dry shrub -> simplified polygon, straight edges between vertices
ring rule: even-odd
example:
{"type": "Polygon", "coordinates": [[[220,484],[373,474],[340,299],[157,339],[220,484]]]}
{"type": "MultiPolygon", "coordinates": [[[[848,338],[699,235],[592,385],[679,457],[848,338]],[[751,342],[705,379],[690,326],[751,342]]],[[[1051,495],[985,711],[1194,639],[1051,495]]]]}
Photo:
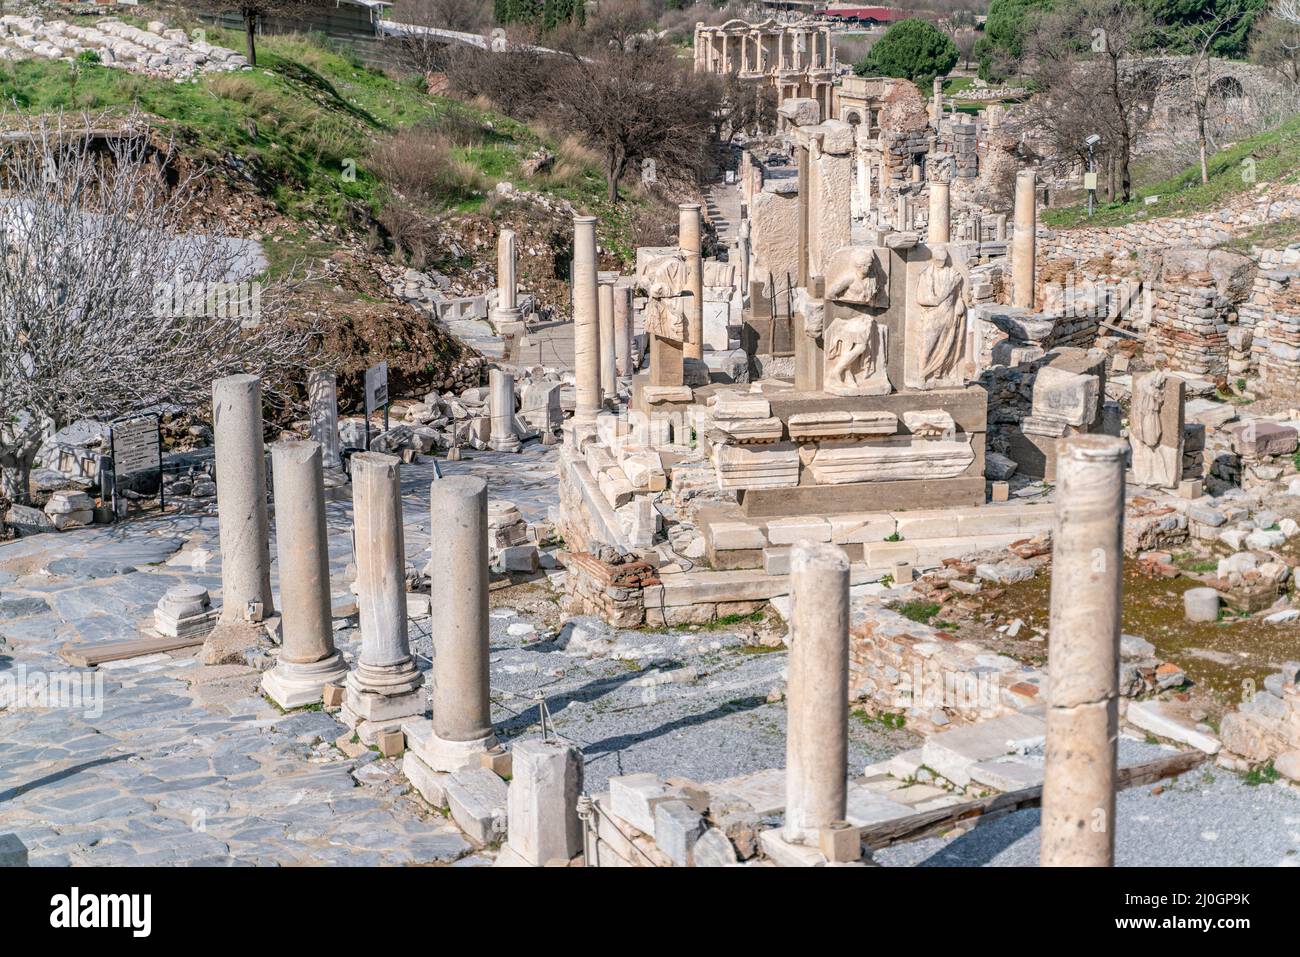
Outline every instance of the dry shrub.
{"type": "Polygon", "coordinates": [[[369,154],[368,163],[371,172],[389,191],[395,199],[417,206],[449,205],[484,192],[490,185],[479,169],[471,162],[455,155],[456,144],[442,132],[418,126],[395,132],[376,141],[369,154]]]}

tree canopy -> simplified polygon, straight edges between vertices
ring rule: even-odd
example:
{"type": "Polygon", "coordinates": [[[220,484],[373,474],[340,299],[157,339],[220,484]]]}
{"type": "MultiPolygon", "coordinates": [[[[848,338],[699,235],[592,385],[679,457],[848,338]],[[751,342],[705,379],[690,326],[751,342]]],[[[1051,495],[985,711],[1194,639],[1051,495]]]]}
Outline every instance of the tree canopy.
{"type": "Polygon", "coordinates": [[[880,40],[875,43],[866,56],[854,69],[861,75],[880,75],[905,78],[923,85],[928,83],[938,76],[947,74],[957,63],[959,54],[956,46],[950,38],[926,20],[910,17],[891,26],[880,40]]]}

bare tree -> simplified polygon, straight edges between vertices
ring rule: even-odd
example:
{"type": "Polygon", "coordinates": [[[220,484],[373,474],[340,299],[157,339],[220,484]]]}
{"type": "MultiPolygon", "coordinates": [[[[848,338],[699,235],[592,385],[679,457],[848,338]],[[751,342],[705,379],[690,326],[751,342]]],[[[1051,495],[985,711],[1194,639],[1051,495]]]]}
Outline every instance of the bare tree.
{"type": "Polygon", "coordinates": [[[666,43],[647,38],[641,42],[588,48],[568,41],[563,56],[557,57],[545,92],[546,114],[603,154],[608,201],[619,203],[619,186],[630,167],[650,160],[656,177],[693,179],[701,176],[711,158],[715,140],[714,116],[722,106],[719,83],[702,82],[666,43]]]}
{"type": "Polygon", "coordinates": [[[1292,87],[1300,86],[1300,17],[1294,20],[1286,20],[1280,16],[1258,17],[1251,31],[1249,46],[1251,61],[1271,69],[1277,73],[1292,87]]]}
{"type": "Polygon", "coordinates": [[[28,501],[30,468],[45,437],[77,418],[127,414],[162,402],[191,407],[206,405],[213,378],[240,371],[264,376],[270,392],[313,353],[309,335],[289,328],[277,286],[264,291],[242,281],[255,266],[246,247],[222,237],[184,232],[194,213],[195,186],[202,171],[169,184],[168,146],[152,146],[144,121],[132,116],[120,137],[107,137],[107,147],[98,148],[89,121],[46,116],[24,121],[8,120],[7,148],[0,158],[0,347],[0,493],[14,502],[28,501]]]}
{"type": "Polygon", "coordinates": [[[256,66],[256,47],[255,38],[259,20],[269,15],[278,13],[299,14],[313,8],[322,9],[328,5],[328,0],[236,0],[226,9],[235,8],[243,19],[246,48],[246,57],[250,65],[256,66]]]}
{"type": "Polygon", "coordinates": [[[1214,118],[1212,114],[1222,110],[1222,97],[1215,97],[1213,45],[1216,39],[1233,28],[1243,15],[1241,4],[1235,3],[1191,29],[1191,39],[1194,46],[1189,65],[1186,94],[1191,103],[1196,122],[1199,165],[1203,184],[1209,183],[1208,162],[1210,125],[1214,118]]]}
{"type": "Polygon", "coordinates": [[[1273,10],[1275,16],[1284,21],[1300,24],[1300,0],[1279,0],[1273,10]]]}
{"type": "Polygon", "coordinates": [[[1044,92],[1030,102],[1030,123],[1046,134],[1060,156],[1087,156],[1084,142],[1091,133],[1102,137],[1101,154],[1110,170],[1116,192],[1125,203],[1132,198],[1131,162],[1138,142],[1143,135],[1156,97],[1169,80],[1150,53],[1157,38],[1155,25],[1145,7],[1122,0],[1072,0],[1040,19],[1026,40],[1025,73],[1044,92]]]}

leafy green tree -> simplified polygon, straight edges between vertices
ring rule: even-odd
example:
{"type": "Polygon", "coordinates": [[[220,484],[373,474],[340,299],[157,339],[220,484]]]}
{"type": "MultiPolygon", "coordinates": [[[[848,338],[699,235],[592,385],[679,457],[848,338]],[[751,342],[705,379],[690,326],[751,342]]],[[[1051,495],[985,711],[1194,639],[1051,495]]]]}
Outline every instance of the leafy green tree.
{"type": "Polygon", "coordinates": [[[1250,32],[1257,20],[1267,16],[1272,0],[1143,0],[1153,19],[1164,28],[1165,49],[1174,54],[1200,54],[1207,32],[1214,31],[1209,53],[1213,57],[1242,58],[1248,54],[1250,32]]]}
{"type": "Polygon", "coordinates": [[[1052,0],[992,0],[985,26],[984,35],[976,44],[975,55],[979,62],[979,76],[988,81],[1001,81],[1016,71],[1023,52],[1025,39],[1040,18],[1052,8],[1052,0]]]}
{"type": "Polygon", "coordinates": [[[952,39],[924,19],[910,18],[898,22],[889,28],[881,39],[874,44],[865,58],[856,65],[855,71],[861,75],[880,75],[905,78],[923,85],[932,81],[934,77],[947,74],[956,64],[960,55],[952,39]]]}

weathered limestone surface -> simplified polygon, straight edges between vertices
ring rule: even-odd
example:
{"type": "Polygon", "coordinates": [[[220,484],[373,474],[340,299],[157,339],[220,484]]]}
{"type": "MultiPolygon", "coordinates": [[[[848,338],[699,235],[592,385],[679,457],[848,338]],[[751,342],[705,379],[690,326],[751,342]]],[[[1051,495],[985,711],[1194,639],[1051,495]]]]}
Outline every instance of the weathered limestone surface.
{"type": "Polygon", "coordinates": [[[213,411],[222,565],[222,621],[233,623],[264,618],[273,612],[270,570],[266,469],[262,430],[262,395],[260,379],[250,375],[234,375],[213,382],[213,411]]]}
{"type": "Polygon", "coordinates": [[[1053,542],[1046,765],[1042,804],[1041,863],[1046,866],[1111,866],[1114,860],[1120,621],[1122,593],[1125,442],[1109,436],[1087,435],[1068,440],[1058,463],[1057,520],[1053,542]]]}
{"type": "Polygon", "coordinates": [[[421,714],[426,708],[421,688],[425,679],[410,655],[405,584],[405,552],[399,468],[400,460],[384,453],[356,453],[351,460],[354,500],[354,528],[357,574],[356,589],[363,648],[357,665],[348,675],[342,718],[357,729],[363,740],[372,739],[377,730],[399,726],[403,719],[421,714]]]}
{"type": "Polygon", "coordinates": [[[1036,174],[1031,170],[1021,170],[1016,177],[1014,209],[1014,231],[1012,239],[1012,268],[1013,272],[1012,305],[1020,308],[1033,309],[1035,300],[1034,286],[1035,278],[1036,219],[1036,174]]]}
{"type": "Polygon", "coordinates": [[[282,645],[276,666],[263,674],[262,687],[285,710],[321,700],[323,684],[343,681],[348,669],[333,644],[328,544],[326,526],[321,446],[313,442],[281,442],[272,447],[273,476],[276,493],[276,536],[282,620],[282,645]]]}
{"type": "Polygon", "coordinates": [[[575,373],[576,382],[575,437],[582,431],[594,428],[595,418],[601,407],[599,320],[595,226],[596,218],[589,216],[574,216],[575,231],[573,276],[575,373]]]}
{"type": "Polygon", "coordinates": [[[821,831],[846,816],[849,643],[849,567],[842,551],[831,545],[806,543],[794,546],[791,557],[792,599],[788,702],[786,789],[786,811],[782,835],[787,842],[816,846],[821,831]]]}

